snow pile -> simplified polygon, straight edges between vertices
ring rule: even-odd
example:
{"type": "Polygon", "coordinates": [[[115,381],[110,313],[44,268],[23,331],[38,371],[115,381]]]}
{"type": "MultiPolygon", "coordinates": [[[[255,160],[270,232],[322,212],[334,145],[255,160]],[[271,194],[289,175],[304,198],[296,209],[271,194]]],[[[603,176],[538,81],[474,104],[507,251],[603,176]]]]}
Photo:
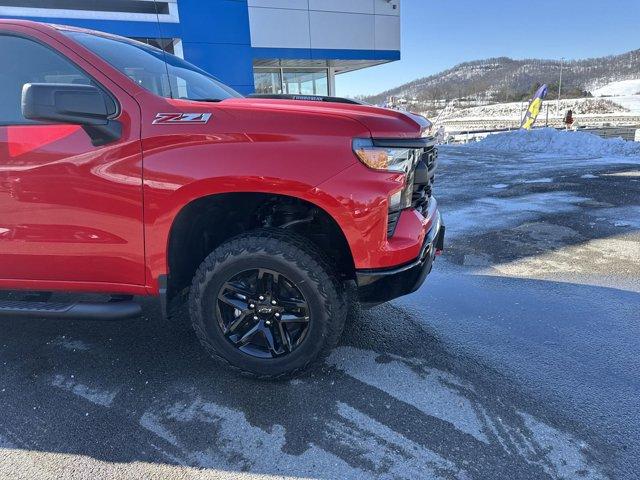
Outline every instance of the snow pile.
{"type": "Polygon", "coordinates": [[[640,79],[636,79],[632,80],[628,80],[613,82],[603,87],[597,89],[592,92],[594,96],[598,97],[607,96],[628,96],[640,94],[640,79]]]}
{"type": "Polygon", "coordinates": [[[469,144],[468,148],[472,148],[502,152],[541,153],[569,155],[583,157],[623,156],[631,155],[640,156],[640,143],[626,141],[620,138],[606,139],[586,132],[560,131],[548,128],[529,131],[522,130],[493,134],[476,143],[469,144]]]}

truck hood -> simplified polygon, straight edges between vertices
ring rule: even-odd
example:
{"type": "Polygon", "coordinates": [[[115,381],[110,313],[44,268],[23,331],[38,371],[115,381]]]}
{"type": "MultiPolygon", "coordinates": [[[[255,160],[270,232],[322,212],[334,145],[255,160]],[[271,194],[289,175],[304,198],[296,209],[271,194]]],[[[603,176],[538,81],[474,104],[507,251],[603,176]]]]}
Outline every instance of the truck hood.
{"type": "Polygon", "coordinates": [[[282,113],[288,112],[292,114],[315,114],[325,116],[334,116],[347,117],[356,121],[366,127],[374,138],[413,138],[422,136],[430,128],[431,124],[426,118],[415,114],[366,105],[317,101],[269,99],[249,98],[228,99],[221,102],[221,106],[233,109],[246,109],[260,111],[276,111],[282,113]]]}

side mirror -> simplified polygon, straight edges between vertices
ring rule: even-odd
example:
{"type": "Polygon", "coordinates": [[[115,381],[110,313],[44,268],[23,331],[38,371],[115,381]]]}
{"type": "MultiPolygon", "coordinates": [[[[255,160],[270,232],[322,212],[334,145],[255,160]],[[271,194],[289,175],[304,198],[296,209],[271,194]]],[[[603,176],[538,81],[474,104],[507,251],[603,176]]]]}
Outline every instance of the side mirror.
{"type": "Polygon", "coordinates": [[[52,121],[58,123],[85,125],[106,125],[108,121],[107,108],[104,96],[98,88],[90,85],[60,84],[43,84],[29,83],[24,85],[22,93],[22,114],[27,119],[41,121],[52,121]]]}
{"type": "Polygon", "coordinates": [[[121,124],[115,120],[110,120],[105,96],[102,91],[92,85],[26,83],[22,91],[22,113],[25,119],[66,124],[81,125],[91,138],[94,146],[106,145],[120,138],[121,134],[121,124]]]}

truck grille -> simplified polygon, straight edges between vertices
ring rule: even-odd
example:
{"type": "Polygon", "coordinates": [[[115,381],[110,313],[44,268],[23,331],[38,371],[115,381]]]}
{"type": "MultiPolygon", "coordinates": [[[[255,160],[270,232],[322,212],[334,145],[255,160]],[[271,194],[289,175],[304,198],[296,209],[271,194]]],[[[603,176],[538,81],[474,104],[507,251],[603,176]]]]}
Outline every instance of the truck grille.
{"type": "Polygon", "coordinates": [[[389,212],[388,217],[388,224],[387,237],[389,238],[393,236],[396,227],[400,217],[401,211],[398,211],[394,212],[389,212]]]}
{"type": "Polygon", "coordinates": [[[431,147],[422,154],[422,160],[426,166],[428,171],[428,183],[417,183],[414,179],[412,199],[412,207],[424,215],[428,212],[430,202],[432,195],[433,184],[435,179],[435,171],[437,167],[438,151],[436,147],[431,147]]]}
{"type": "MultiPolygon", "coordinates": [[[[412,172],[407,175],[407,185],[401,196],[407,199],[405,204],[407,208],[412,208],[418,211],[423,215],[427,215],[432,195],[433,184],[435,179],[435,172],[437,167],[438,153],[436,146],[430,146],[421,154],[420,159],[412,172]]],[[[389,212],[388,217],[388,222],[387,237],[391,238],[394,233],[401,214],[401,210],[389,212]]]]}

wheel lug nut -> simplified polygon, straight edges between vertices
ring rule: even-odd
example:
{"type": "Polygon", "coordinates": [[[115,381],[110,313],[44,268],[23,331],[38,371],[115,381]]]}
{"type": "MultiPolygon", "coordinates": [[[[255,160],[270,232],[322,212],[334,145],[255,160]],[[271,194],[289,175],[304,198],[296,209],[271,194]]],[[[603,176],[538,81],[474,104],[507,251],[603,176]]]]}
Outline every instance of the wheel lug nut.
{"type": "Polygon", "coordinates": [[[275,313],[275,317],[279,318],[280,317],[280,313],[275,313]]]}
{"type": "Polygon", "coordinates": [[[257,320],[255,321],[259,320],[259,317],[257,316],[255,316],[254,315],[253,320],[257,320]]]}
{"type": "Polygon", "coordinates": [[[272,325],[270,324],[272,323],[268,320],[264,323],[268,326],[272,325]]]}
{"type": "Polygon", "coordinates": [[[272,305],[276,305],[277,304],[276,300],[272,300],[271,303],[272,305]]]}
{"type": "Polygon", "coordinates": [[[265,299],[264,296],[259,296],[259,300],[262,301],[265,299]]]}
{"type": "Polygon", "coordinates": [[[255,309],[255,303],[254,305],[253,303],[249,305],[249,308],[253,309],[254,307],[255,309]]]}

